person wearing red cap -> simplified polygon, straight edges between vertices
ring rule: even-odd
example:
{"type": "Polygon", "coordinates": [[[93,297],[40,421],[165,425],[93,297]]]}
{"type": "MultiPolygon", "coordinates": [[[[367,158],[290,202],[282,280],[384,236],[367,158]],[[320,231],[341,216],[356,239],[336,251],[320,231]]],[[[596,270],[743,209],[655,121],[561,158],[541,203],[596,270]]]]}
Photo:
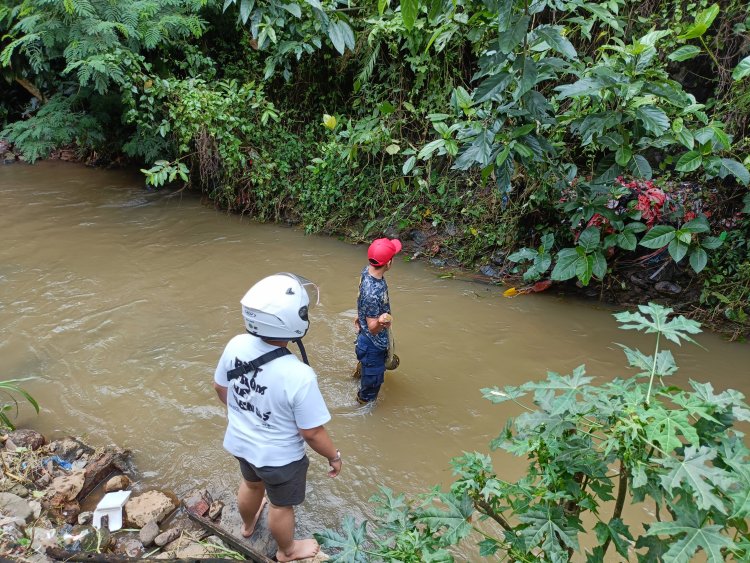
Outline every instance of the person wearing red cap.
{"type": "Polygon", "coordinates": [[[385,367],[388,345],[388,329],[391,325],[391,311],[387,285],[384,275],[391,268],[394,256],[402,250],[402,243],[397,239],[380,238],[373,241],[368,250],[368,265],[362,270],[357,301],[358,316],[356,323],[358,334],[355,347],[355,352],[361,367],[360,387],[357,396],[358,403],[365,404],[375,401],[384,380],[385,367]]]}

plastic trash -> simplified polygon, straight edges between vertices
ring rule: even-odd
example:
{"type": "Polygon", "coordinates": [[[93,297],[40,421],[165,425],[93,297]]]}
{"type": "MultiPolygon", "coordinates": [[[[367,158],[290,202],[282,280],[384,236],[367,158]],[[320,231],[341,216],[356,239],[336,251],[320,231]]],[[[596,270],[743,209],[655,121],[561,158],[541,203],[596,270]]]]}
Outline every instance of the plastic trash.
{"type": "Polygon", "coordinates": [[[98,504],[94,511],[92,524],[95,528],[100,529],[102,518],[106,516],[108,520],[107,528],[111,532],[116,531],[122,528],[122,510],[132,491],[118,491],[105,494],[98,504]]]}
{"type": "Polygon", "coordinates": [[[58,466],[64,470],[69,471],[72,469],[72,464],[56,455],[55,456],[49,457],[44,458],[41,463],[45,466],[50,461],[51,461],[58,466]]]}

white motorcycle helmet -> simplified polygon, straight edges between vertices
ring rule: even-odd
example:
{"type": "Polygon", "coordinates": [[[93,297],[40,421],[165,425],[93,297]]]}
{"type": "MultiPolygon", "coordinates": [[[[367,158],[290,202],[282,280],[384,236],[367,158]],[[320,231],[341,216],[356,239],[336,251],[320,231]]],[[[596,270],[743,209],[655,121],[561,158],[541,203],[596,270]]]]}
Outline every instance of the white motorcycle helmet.
{"type": "Polygon", "coordinates": [[[298,340],[304,337],[309,327],[308,310],[319,303],[319,288],[311,281],[291,273],[279,273],[264,278],[251,287],[241,300],[242,313],[246,329],[249,333],[265,339],[276,340],[298,340]]]}

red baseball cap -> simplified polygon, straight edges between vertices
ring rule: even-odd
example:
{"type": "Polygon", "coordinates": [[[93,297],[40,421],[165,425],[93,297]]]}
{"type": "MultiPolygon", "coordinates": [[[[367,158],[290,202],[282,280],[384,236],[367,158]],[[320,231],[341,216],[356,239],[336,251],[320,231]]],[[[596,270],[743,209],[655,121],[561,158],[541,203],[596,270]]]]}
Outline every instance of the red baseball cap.
{"type": "Polygon", "coordinates": [[[384,265],[392,259],[395,255],[401,251],[402,247],[402,243],[397,239],[380,238],[373,241],[368,250],[368,259],[370,263],[375,266],[380,266],[384,265]]]}

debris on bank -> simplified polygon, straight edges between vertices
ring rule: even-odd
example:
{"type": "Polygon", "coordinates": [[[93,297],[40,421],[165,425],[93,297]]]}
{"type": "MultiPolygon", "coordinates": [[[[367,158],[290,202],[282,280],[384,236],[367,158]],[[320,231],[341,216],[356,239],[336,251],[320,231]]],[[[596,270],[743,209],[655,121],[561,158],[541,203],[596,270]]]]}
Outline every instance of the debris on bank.
{"type": "MultiPolygon", "coordinates": [[[[267,529],[259,529],[253,542],[232,535],[220,524],[225,505],[206,490],[195,491],[182,500],[169,491],[151,490],[134,490],[135,475],[129,451],[114,447],[94,448],[78,438],[69,437],[51,442],[35,430],[19,429],[0,437],[0,462],[3,470],[0,479],[0,558],[29,563],[43,563],[51,561],[84,561],[95,562],[211,559],[212,561],[235,560],[271,563],[276,547],[267,529]]],[[[320,553],[318,558],[303,560],[310,563],[325,560],[326,556],[320,553]]]]}

